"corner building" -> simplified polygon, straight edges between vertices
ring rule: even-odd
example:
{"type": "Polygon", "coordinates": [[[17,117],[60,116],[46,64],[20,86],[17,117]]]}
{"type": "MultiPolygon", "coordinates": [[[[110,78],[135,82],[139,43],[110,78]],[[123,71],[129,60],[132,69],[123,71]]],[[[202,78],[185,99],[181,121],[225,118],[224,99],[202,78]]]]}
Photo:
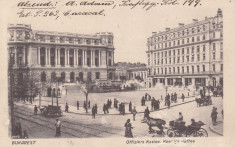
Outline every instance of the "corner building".
{"type": "Polygon", "coordinates": [[[147,42],[148,50],[146,51],[147,55],[148,63],[148,86],[151,87],[156,85],[156,83],[163,83],[166,85],[182,85],[186,86],[190,85],[211,86],[223,85],[223,17],[221,9],[218,9],[216,16],[212,17],[207,17],[203,20],[199,21],[197,19],[193,19],[193,23],[185,25],[181,22],[178,27],[173,29],[168,28],[163,32],[158,32],[160,33],[153,32],[152,36],[148,38],[147,42]]]}
{"type": "Polygon", "coordinates": [[[104,32],[93,35],[89,35],[70,33],[53,32],[32,30],[31,25],[19,24],[9,24],[8,29],[9,36],[8,45],[9,56],[13,54],[14,58],[13,69],[15,70],[14,74],[14,78],[16,82],[22,81],[28,76],[29,72],[34,74],[38,81],[45,82],[49,83],[55,81],[56,78],[61,78],[62,82],[75,82],[76,80],[81,81],[93,81],[100,80],[98,81],[114,80],[114,68],[112,67],[114,62],[114,57],[113,34],[108,32],[104,32]]]}

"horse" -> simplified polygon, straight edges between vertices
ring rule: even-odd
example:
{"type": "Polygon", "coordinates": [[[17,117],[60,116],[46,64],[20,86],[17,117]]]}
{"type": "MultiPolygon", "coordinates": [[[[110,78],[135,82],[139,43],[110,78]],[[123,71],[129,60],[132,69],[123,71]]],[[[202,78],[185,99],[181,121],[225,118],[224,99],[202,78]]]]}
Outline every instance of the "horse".
{"type": "Polygon", "coordinates": [[[165,127],[161,126],[166,124],[166,121],[161,119],[148,117],[145,117],[146,121],[146,123],[147,123],[149,127],[149,131],[150,133],[155,131],[153,130],[155,129],[152,129],[153,126],[157,126],[160,130],[161,135],[164,131],[163,132],[163,128],[165,127]]]}

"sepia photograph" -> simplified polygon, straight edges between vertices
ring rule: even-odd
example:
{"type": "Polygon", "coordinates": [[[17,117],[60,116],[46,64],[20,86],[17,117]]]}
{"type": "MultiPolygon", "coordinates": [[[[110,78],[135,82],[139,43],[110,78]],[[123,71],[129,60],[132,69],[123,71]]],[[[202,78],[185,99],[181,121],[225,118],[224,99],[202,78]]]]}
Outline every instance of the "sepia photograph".
{"type": "MultiPolygon", "coordinates": [[[[232,92],[232,87],[226,90],[226,85],[231,84],[230,76],[224,78],[224,74],[232,74],[232,64],[224,61],[225,57],[232,60],[224,54],[231,54],[226,39],[228,35],[232,38],[232,34],[227,34],[231,28],[223,22],[229,22],[232,7],[225,9],[229,2],[233,6],[232,1],[222,4],[217,1],[215,3],[196,0],[175,1],[157,0],[91,1],[49,1],[45,0],[35,1],[29,1],[22,0],[12,2],[12,13],[7,14],[6,19],[3,19],[6,27],[2,37],[6,40],[5,51],[1,56],[1,61],[5,62],[7,66],[2,66],[6,71],[6,100],[5,113],[8,119],[8,123],[4,122],[11,145],[32,145],[44,140],[44,146],[51,145],[46,143],[44,139],[62,140],[67,141],[67,146],[75,146],[82,138],[84,142],[90,142],[90,146],[95,146],[91,142],[96,139],[109,139],[110,145],[117,139],[121,139],[123,145],[147,145],[190,146],[199,142],[203,137],[203,141],[210,140],[207,146],[215,140],[220,141],[219,146],[223,144],[225,136],[225,116],[230,117],[232,110],[228,110],[224,102],[234,104],[233,100],[229,100],[230,95],[228,91],[232,92]],[[71,139],[76,139],[74,143],[71,139]]],[[[228,118],[231,123],[235,118],[228,118]]]]}

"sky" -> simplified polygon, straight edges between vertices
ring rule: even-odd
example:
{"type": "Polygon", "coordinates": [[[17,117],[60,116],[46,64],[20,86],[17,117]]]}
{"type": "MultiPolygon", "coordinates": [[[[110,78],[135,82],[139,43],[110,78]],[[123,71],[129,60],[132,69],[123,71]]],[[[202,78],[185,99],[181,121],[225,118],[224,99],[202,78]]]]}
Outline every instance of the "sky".
{"type": "Polygon", "coordinates": [[[206,16],[211,17],[216,15],[218,8],[223,7],[220,5],[207,6],[200,6],[195,8],[189,7],[161,7],[153,8],[147,11],[140,8],[138,8],[131,10],[129,8],[107,9],[105,10],[106,12],[105,16],[79,16],[64,18],[57,19],[57,20],[49,18],[17,18],[17,16],[14,12],[9,15],[7,22],[10,23],[20,23],[31,24],[32,29],[37,30],[51,31],[66,32],[86,34],[94,34],[98,32],[112,32],[114,35],[114,39],[115,55],[114,53],[115,62],[136,62],[147,63],[147,56],[145,51],[147,51],[147,38],[152,36],[152,32],[156,32],[163,31],[167,28],[173,28],[178,27],[178,23],[182,23],[186,24],[191,23],[193,19],[203,20],[206,16]]]}

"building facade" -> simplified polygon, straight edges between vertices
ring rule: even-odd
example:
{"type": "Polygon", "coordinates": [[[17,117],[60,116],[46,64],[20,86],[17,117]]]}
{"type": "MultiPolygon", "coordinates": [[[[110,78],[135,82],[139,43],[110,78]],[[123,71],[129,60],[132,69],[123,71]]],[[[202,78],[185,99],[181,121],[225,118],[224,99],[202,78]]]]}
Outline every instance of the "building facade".
{"type": "Polygon", "coordinates": [[[98,33],[94,35],[87,35],[71,33],[51,32],[46,31],[42,31],[32,30],[31,25],[19,24],[10,24],[8,27],[9,38],[8,41],[8,47],[9,55],[14,55],[14,64],[13,62],[14,77],[15,81],[21,81],[28,77],[29,71],[34,74],[38,81],[50,83],[50,82],[54,82],[56,78],[60,78],[62,82],[75,82],[76,80],[85,82],[88,81],[103,80],[105,81],[114,79],[114,70],[113,65],[114,61],[114,57],[113,34],[108,32],[104,32],[98,33]]]}
{"type": "Polygon", "coordinates": [[[115,79],[118,80],[125,81],[130,80],[134,80],[136,79],[144,83],[145,87],[147,84],[147,68],[146,64],[140,63],[133,63],[121,62],[117,62],[119,63],[115,63],[115,65],[114,65],[116,69],[115,72],[115,79]]]}
{"type": "Polygon", "coordinates": [[[163,32],[158,32],[160,33],[153,32],[152,36],[148,38],[147,42],[148,50],[146,51],[147,55],[148,63],[148,85],[149,87],[153,86],[157,83],[163,83],[166,85],[181,85],[188,86],[186,85],[216,86],[219,84],[223,84],[223,15],[221,9],[218,9],[216,16],[212,17],[207,17],[203,20],[199,21],[197,19],[193,19],[193,23],[185,25],[180,22],[178,27],[173,29],[168,28],[163,32]]]}

